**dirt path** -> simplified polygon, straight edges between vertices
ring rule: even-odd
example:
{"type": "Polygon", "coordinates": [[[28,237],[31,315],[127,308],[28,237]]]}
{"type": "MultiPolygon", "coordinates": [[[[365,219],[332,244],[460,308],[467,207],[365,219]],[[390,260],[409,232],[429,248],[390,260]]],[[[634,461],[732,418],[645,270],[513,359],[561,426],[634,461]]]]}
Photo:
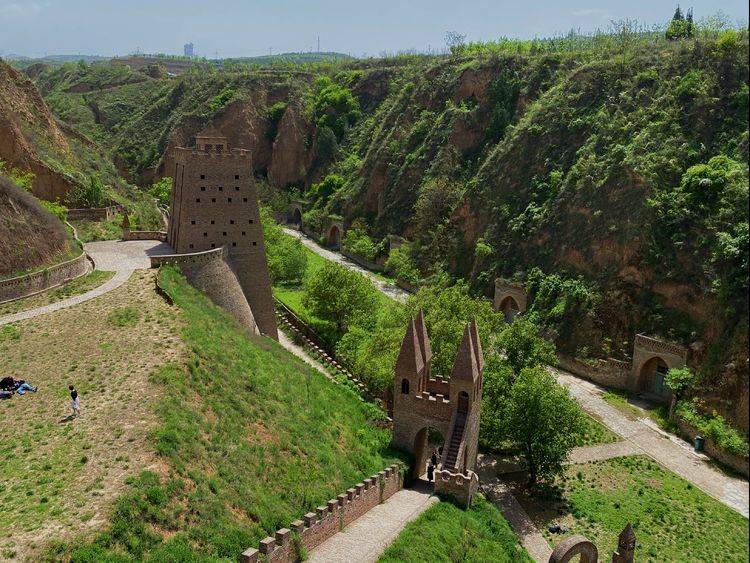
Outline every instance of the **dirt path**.
{"type": "Polygon", "coordinates": [[[353,271],[355,271],[369,278],[376,286],[379,290],[396,301],[405,302],[410,294],[397,286],[384,281],[370,271],[347,259],[339,253],[323,248],[315,242],[299,231],[284,227],[283,229],[285,233],[301,240],[305,246],[317,254],[328,260],[339,264],[353,271]]]}
{"type": "Polygon", "coordinates": [[[371,563],[376,561],[387,547],[396,539],[406,525],[417,517],[435,503],[439,502],[438,498],[432,495],[431,487],[420,488],[417,484],[416,488],[400,490],[383,503],[375,507],[353,522],[347,527],[310,552],[307,561],[311,563],[371,563]]]}
{"type": "Polygon", "coordinates": [[[105,283],[87,292],[50,304],[20,312],[0,317],[0,326],[11,323],[32,318],[66,308],[74,306],[107,293],[119,287],[127,281],[135,269],[145,269],[150,268],[149,255],[171,252],[171,247],[157,241],[103,241],[84,244],[84,249],[94,261],[97,270],[114,271],[115,275],[105,283]]]}

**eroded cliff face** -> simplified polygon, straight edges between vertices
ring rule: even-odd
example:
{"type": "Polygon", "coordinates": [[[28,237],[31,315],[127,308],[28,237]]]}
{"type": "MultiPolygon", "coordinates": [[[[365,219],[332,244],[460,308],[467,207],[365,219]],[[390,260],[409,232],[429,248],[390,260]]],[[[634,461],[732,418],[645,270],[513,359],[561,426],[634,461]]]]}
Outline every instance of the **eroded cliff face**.
{"type": "Polygon", "coordinates": [[[73,160],[68,140],[54,118],[34,85],[27,77],[0,60],[0,159],[12,167],[35,173],[32,188],[35,196],[51,201],[64,198],[65,194],[74,186],[74,182],[42,161],[40,150],[64,162],[73,160]]]}

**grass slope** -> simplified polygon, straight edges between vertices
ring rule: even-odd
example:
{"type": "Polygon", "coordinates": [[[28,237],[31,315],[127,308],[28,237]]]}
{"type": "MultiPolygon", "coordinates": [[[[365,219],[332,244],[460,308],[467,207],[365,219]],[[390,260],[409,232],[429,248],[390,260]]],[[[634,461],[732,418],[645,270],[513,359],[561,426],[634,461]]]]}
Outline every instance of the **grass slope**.
{"type": "Polygon", "coordinates": [[[378,563],[457,562],[508,562],[519,563],[532,561],[497,508],[478,494],[474,498],[471,507],[464,511],[450,503],[444,502],[436,504],[423,513],[419,518],[406,526],[397,539],[381,556],[378,563]]]}
{"type": "Polygon", "coordinates": [[[161,283],[174,300],[184,327],[182,336],[190,351],[186,365],[170,364],[159,370],[152,378],[166,393],[157,410],[160,425],[153,434],[156,450],[166,466],[160,474],[146,472],[131,480],[132,489],[120,499],[113,514],[111,527],[92,543],[71,552],[69,546],[60,546],[51,556],[71,553],[73,561],[96,561],[235,560],[242,551],[367,476],[398,460],[389,450],[390,432],[367,423],[371,406],[353,399],[349,392],[337,386],[266,338],[249,338],[233,320],[192,287],[172,268],[161,271],[161,283]]]}

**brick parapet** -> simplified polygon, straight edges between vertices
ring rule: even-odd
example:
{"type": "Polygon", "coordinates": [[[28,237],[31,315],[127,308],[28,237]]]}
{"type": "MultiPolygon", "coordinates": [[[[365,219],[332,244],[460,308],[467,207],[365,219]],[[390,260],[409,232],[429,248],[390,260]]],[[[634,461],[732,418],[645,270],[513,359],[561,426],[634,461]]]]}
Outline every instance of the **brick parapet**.
{"type": "Polygon", "coordinates": [[[594,365],[584,362],[576,358],[558,354],[558,361],[561,368],[574,374],[585,378],[601,385],[622,389],[628,389],[632,390],[631,379],[632,365],[630,362],[626,362],[610,358],[595,360],[594,365]]]}
{"type": "Polygon", "coordinates": [[[42,270],[0,281],[0,303],[11,301],[36,294],[58,286],[83,275],[89,271],[89,264],[86,253],[82,252],[78,257],[52,266],[42,270]]]}
{"type": "Polygon", "coordinates": [[[124,230],[122,240],[126,241],[143,240],[157,240],[165,243],[168,234],[164,231],[138,231],[124,230]]]}
{"type": "Polygon", "coordinates": [[[657,354],[662,353],[666,353],[685,358],[687,355],[687,349],[683,346],[662,340],[642,334],[638,334],[635,338],[635,342],[634,347],[657,354]]]}
{"type": "Polygon", "coordinates": [[[67,212],[67,220],[83,220],[96,221],[109,220],[113,219],[117,211],[117,207],[113,206],[109,206],[101,208],[91,208],[69,209],[67,212]]]}
{"type": "Polygon", "coordinates": [[[179,254],[161,255],[150,256],[151,268],[159,267],[163,265],[171,265],[179,267],[205,264],[215,260],[224,260],[227,255],[227,251],[223,246],[218,248],[200,252],[179,254]]]}
{"type": "Polygon", "coordinates": [[[315,512],[308,512],[302,519],[291,522],[290,529],[284,528],[277,531],[274,537],[267,537],[260,541],[258,548],[249,548],[240,555],[241,563],[256,563],[261,560],[271,563],[289,563],[299,560],[298,548],[310,551],[340,531],[374,507],[383,502],[403,487],[403,477],[397,463],[376,474],[370,477],[327,502],[325,506],[317,507],[315,512]]]}
{"type": "Polygon", "coordinates": [[[447,470],[443,470],[437,469],[434,474],[435,484],[435,492],[452,497],[459,503],[465,506],[470,504],[471,499],[478,489],[479,483],[477,474],[472,471],[464,473],[453,473],[447,470]]]}

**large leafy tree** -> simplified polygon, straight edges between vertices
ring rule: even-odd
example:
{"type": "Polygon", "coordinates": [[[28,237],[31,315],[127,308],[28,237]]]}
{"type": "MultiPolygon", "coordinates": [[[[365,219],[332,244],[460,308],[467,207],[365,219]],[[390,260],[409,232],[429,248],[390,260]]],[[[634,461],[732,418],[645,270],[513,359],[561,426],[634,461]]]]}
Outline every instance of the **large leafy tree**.
{"type": "Polygon", "coordinates": [[[294,283],[301,282],[304,278],[307,266],[307,254],[300,240],[284,233],[279,225],[275,222],[266,208],[261,208],[261,219],[266,249],[266,255],[270,276],[273,283],[294,283]]]}
{"type": "Polygon", "coordinates": [[[687,367],[669,369],[665,378],[665,385],[672,392],[669,411],[669,419],[672,420],[674,419],[675,406],[685,393],[697,383],[697,376],[687,367]]]}
{"type": "Polygon", "coordinates": [[[567,389],[558,384],[553,377],[544,367],[523,368],[509,391],[505,420],[509,439],[519,446],[524,464],[529,473],[529,484],[534,485],[539,478],[548,479],[561,472],[563,464],[583,430],[583,413],[574,399],[569,396],[567,389]]]}
{"type": "Polygon", "coordinates": [[[328,262],[305,281],[305,292],[303,303],[313,314],[323,319],[334,322],[340,331],[344,331],[358,319],[367,316],[372,316],[378,309],[380,305],[380,298],[377,291],[371,282],[360,274],[351,271],[335,263],[328,262]]]}
{"type": "Polygon", "coordinates": [[[556,363],[555,348],[553,343],[545,339],[541,334],[540,328],[532,319],[517,318],[502,330],[496,342],[497,347],[504,355],[508,364],[516,376],[525,368],[532,368],[556,363]]]}

